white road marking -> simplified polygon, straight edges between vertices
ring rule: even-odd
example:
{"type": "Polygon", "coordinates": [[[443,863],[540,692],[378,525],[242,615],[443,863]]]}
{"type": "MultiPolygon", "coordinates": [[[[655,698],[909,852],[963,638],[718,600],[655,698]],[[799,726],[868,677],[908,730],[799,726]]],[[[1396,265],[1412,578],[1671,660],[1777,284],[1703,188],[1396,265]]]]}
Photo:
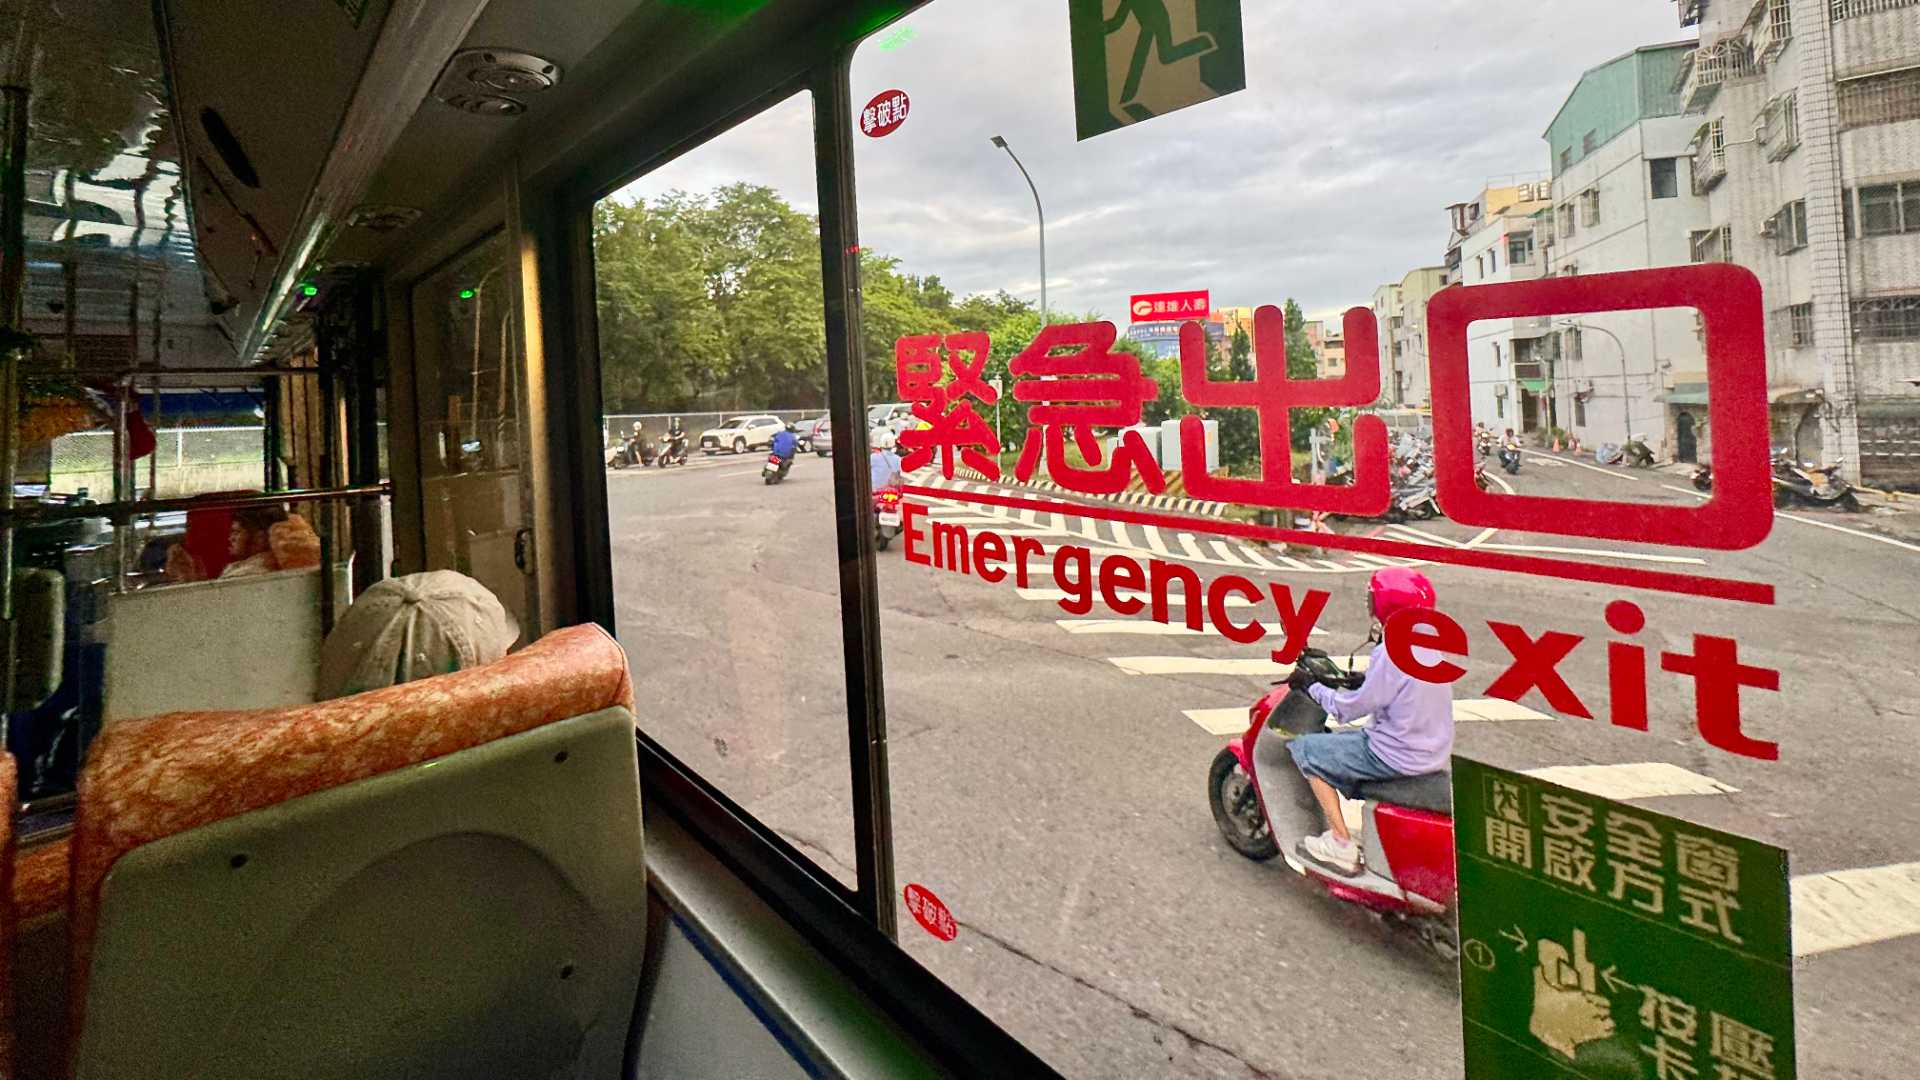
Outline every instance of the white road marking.
{"type": "Polygon", "coordinates": [[[1240,545],[1237,549],[1240,557],[1248,561],[1255,566],[1263,569],[1272,570],[1281,569],[1277,564],[1267,559],[1251,546],[1240,545]]]}
{"type": "Polygon", "coordinates": [[[1675,765],[1662,762],[1604,765],[1556,766],[1525,771],[1531,776],[1605,798],[1622,800],[1684,795],[1712,795],[1736,793],[1739,789],[1675,765]]]}
{"type": "MultiPolygon", "coordinates": [[[[1228,675],[1244,675],[1281,679],[1291,673],[1294,665],[1274,663],[1270,658],[1220,658],[1181,656],[1110,657],[1108,661],[1130,675],[1213,674],[1228,675]]],[[[1365,670],[1368,657],[1356,657],[1352,670],[1365,670]]]]}
{"type": "Polygon", "coordinates": [[[1152,636],[1205,636],[1207,630],[1190,630],[1183,621],[1177,624],[1165,624],[1147,619],[1123,619],[1111,619],[1055,620],[1057,625],[1071,634],[1118,634],[1152,636]]]}
{"type": "Polygon", "coordinates": [[[1461,546],[1458,542],[1402,524],[1392,524],[1389,528],[1403,534],[1407,534],[1422,542],[1449,547],[1456,547],[1461,546]]]}
{"type": "MultiPolygon", "coordinates": [[[[1182,617],[1179,621],[1165,624],[1145,618],[1131,619],[1058,619],[1055,623],[1070,634],[1121,634],[1151,636],[1203,636],[1212,632],[1210,623],[1202,622],[1202,630],[1191,630],[1182,617]]],[[[1333,632],[1316,625],[1310,632],[1310,636],[1328,636],[1333,632]]]]}
{"type": "MultiPolygon", "coordinates": [[[[1063,590],[1048,588],[1017,588],[1016,593],[1022,599],[1042,601],[1059,601],[1068,598],[1068,594],[1063,590]]],[[[1229,607],[1251,607],[1255,602],[1236,594],[1226,598],[1226,602],[1229,607]]],[[[1182,593],[1169,590],[1169,606],[1183,606],[1184,598],[1182,593]]]]}
{"type": "Polygon", "coordinates": [[[1452,704],[1455,722],[1501,722],[1521,720],[1550,720],[1552,716],[1505,699],[1486,698],[1457,700],[1452,704]]]}
{"type": "Polygon", "coordinates": [[[1902,541],[1813,519],[1776,511],[1776,517],[1805,524],[1823,528],[1886,544],[1911,551],[1920,552],[1920,546],[1902,541]]]}
{"type": "Polygon", "coordinates": [[[1639,478],[1616,469],[1587,464],[1576,460],[1555,458],[1550,455],[1530,450],[1521,451],[1532,457],[1559,462],[1630,482],[1638,482],[1639,478]]]}
{"type": "Polygon", "coordinates": [[[1797,876],[1790,882],[1793,954],[1801,957],[1920,933],[1920,862],[1916,862],[1797,876]]]}
{"type": "Polygon", "coordinates": [[[1705,565],[1705,560],[1695,557],[1619,551],[1537,545],[1487,543],[1480,546],[1489,550],[1559,554],[1599,558],[1604,558],[1698,565],[1705,565]]]}
{"type": "Polygon", "coordinates": [[[1208,542],[1216,556],[1230,566],[1244,566],[1251,565],[1236,557],[1225,541],[1217,539],[1213,539],[1208,542]]]}
{"type": "MultiPolygon", "coordinates": [[[[1787,513],[1776,511],[1774,517],[1804,524],[1827,529],[1911,551],[1920,552],[1920,546],[1874,533],[1849,528],[1831,523],[1787,513]]],[[[1662,484],[1663,489],[1691,496],[1698,500],[1708,497],[1699,492],[1662,484]]]]}
{"type": "Polygon", "coordinates": [[[1183,531],[1175,534],[1180,545],[1186,554],[1197,560],[1208,561],[1206,557],[1198,546],[1193,535],[1183,531]]]}
{"type": "Polygon", "coordinates": [[[1248,707],[1232,707],[1228,708],[1196,709],[1183,710],[1185,716],[1208,733],[1217,736],[1230,736],[1244,734],[1250,723],[1248,707]]]}
{"type": "Polygon", "coordinates": [[[715,479],[760,474],[763,470],[759,467],[746,469],[730,472],[717,473],[715,479]]]}
{"type": "Polygon", "coordinates": [[[1157,555],[1170,558],[1171,554],[1166,545],[1158,527],[1149,525],[1143,527],[1143,534],[1148,548],[1157,555]]]}
{"type": "MultiPolygon", "coordinates": [[[[1249,723],[1247,706],[1226,708],[1192,709],[1183,710],[1183,715],[1210,734],[1222,737],[1243,734],[1249,723]]],[[[1506,711],[1490,707],[1481,708],[1488,703],[1480,701],[1464,701],[1454,703],[1454,717],[1457,722],[1486,722],[1534,719],[1551,719],[1548,716],[1503,700],[1493,699],[1492,704],[1507,707],[1506,711]]]]}

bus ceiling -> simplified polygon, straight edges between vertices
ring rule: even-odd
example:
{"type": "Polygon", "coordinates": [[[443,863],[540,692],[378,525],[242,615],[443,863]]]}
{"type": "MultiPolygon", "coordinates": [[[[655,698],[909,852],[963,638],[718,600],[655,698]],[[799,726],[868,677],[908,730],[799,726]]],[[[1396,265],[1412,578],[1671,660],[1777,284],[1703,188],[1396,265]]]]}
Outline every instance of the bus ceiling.
{"type": "MultiPolygon", "coordinates": [[[[633,134],[682,115],[689,104],[737,95],[742,105],[794,81],[841,47],[914,5],[897,2],[837,3],[830,0],[367,0],[275,2],[236,6],[221,0],[162,0],[155,7],[184,174],[192,196],[193,236],[215,291],[232,304],[227,316],[242,359],[257,358],[282,324],[311,299],[309,284],[370,267],[412,267],[437,244],[464,244],[501,220],[504,175],[559,183],[604,160],[625,156],[615,168],[633,169],[635,153],[665,154],[672,146],[635,147],[633,134]]],[[[145,0],[108,0],[135,13],[145,0]]]]}

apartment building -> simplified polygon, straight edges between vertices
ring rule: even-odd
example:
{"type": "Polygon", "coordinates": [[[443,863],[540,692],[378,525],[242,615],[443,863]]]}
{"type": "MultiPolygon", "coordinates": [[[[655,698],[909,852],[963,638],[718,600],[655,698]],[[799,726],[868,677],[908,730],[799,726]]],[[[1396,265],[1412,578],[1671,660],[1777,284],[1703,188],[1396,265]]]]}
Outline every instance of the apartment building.
{"type": "Polygon", "coordinates": [[[1767,341],[1774,441],[1794,446],[1799,456],[1842,461],[1870,485],[1920,485],[1920,216],[1920,0],[1678,0],[1681,25],[1699,25],[1700,42],[1675,83],[1694,122],[1691,183],[1707,202],[1709,222],[1691,237],[1695,261],[1724,260],[1750,267],[1761,280],[1769,315],[1767,341]]]}
{"type": "MultiPolygon", "coordinates": [[[[1431,408],[1426,310],[1428,301],[1447,283],[1447,271],[1445,266],[1431,266],[1411,270],[1397,286],[1398,308],[1392,318],[1391,368],[1383,373],[1383,397],[1396,407],[1431,408]]],[[[1388,339],[1382,336],[1382,351],[1388,339]]]]}
{"type": "MultiPolygon", "coordinates": [[[[1679,80],[1695,52],[1693,41],[1641,47],[1584,72],[1543,134],[1552,164],[1555,203],[1537,231],[1547,274],[1574,275],[1688,264],[1695,256],[1692,240],[1709,227],[1708,199],[1694,190],[1690,149],[1700,118],[1685,114],[1679,80]]],[[[1554,339],[1541,356],[1554,423],[1587,445],[1620,444],[1640,434],[1666,458],[1693,461],[1705,450],[1703,349],[1694,313],[1684,308],[1588,314],[1552,320],[1554,339]]]]}
{"type": "Polygon", "coordinates": [[[1404,403],[1401,396],[1404,378],[1401,373],[1403,360],[1395,334],[1404,320],[1402,315],[1403,295],[1399,283],[1389,283],[1376,287],[1369,308],[1374,320],[1379,351],[1381,391],[1378,401],[1383,405],[1398,407],[1404,403]]]}
{"type": "MultiPolygon", "coordinates": [[[[1532,432],[1554,426],[1559,419],[1548,391],[1547,355],[1553,344],[1550,320],[1542,318],[1478,320],[1469,326],[1467,337],[1473,420],[1494,426],[1532,432]]],[[[1554,184],[1549,180],[1485,189],[1477,200],[1449,207],[1453,230],[1445,265],[1446,284],[1476,285],[1534,279],[1541,276],[1544,261],[1535,232],[1541,214],[1552,207],[1554,184]]]]}

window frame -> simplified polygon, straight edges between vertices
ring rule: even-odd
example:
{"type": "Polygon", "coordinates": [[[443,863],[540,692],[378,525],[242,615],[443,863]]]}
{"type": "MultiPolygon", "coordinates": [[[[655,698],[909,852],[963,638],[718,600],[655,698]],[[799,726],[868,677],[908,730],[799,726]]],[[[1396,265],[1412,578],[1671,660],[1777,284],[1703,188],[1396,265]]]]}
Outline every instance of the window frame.
{"type": "Polygon", "coordinates": [[[689,84],[683,96],[646,113],[627,111],[616,124],[550,160],[526,188],[513,187],[508,223],[524,236],[517,258],[533,270],[527,291],[543,315],[533,331],[546,356],[581,357],[579,362],[542,366],[556,401],[548,439],[560,449],[550,470],[573,519],[549,553],[577,606],[566,617],[612,630],[612,563],[607,521],[607,479],[599,455],[601,392],[591,214],[598,199],[804,90],[812,91],[814,176],[820,195],[820,246],[841,597],[858,887],[852,891],[644,733],[636,732],[637,766],[651,806],[678,821],[834,966],[852,988],[876,1002],[936,1059],[960,1075],[1053,1076],[1050,1066],[896,944],[897,920],[877,599],[877,555],[865,512],[872,499],[866,462],[866,397],[858,330],[858,237],[852,203],[852,53],[919,5],[863,0],[744,57],[736,80],[689,84]]]}
{"type": "Polygon", "coordinates": [[[1680,158],[1675,157],[1648,158],[1649,174],[1649,198],[1656,199],[1677,198],[1680,193],[1679,166],[1680,158]],[[1670,186],[1666,193],[1662,194],[1661,185],[1655,171],[1660,165],[1666,165],[1670,186]]]}

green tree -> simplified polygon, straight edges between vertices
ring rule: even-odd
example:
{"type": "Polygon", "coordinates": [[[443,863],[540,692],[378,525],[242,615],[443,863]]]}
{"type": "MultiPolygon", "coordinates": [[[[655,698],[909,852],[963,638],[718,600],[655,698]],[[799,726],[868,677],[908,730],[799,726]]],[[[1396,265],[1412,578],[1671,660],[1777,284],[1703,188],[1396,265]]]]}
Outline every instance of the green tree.
{"type": "MultiPolygon", "coordinates": [[[[1258,413],[1253,409],[1229,408],[1219,410],[1215,416],[1219,429],[1221,463],[1230,471],[1257,472],[1260,466],[1258,413]]],[[[1238,381],[1252,381],[1256,375],[1250,336],[1243,327],[1236,330],[1229,343],[1225,373],[1227,378],[1238,381]]]]}
{"type": "MultiPolygon", "coordinates": [[[[1318,359],[1305,332],[1305,321],[1303,313],[1296,301],[1289,297],[1285,305],[1285,313],[1288,377],[1295,380],[1311,380],[1318,376],[1318,359]]],[[[1294,450],[1309,449],[1311,429],[1333,415],[1335,410],[1327,408],[1291,409],[1290,418],[1291,440],[1294,450]]]]}

